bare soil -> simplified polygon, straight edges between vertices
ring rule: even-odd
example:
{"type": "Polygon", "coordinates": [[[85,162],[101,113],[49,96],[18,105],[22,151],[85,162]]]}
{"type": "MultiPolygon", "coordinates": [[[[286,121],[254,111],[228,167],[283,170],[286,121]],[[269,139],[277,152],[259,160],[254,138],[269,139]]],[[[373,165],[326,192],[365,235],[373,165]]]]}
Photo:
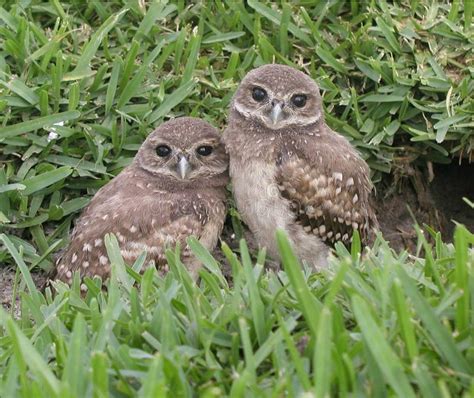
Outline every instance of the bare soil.
{"type": "Polygon", "coordinates": [[[398,251],[406,249],[413,253],[416,247],[415,221],[422,227],[427,225],[441,232],[444,241],[452,241],[455,223],[463,223],[470,231],[474,231],[474,210],[462,198],[474,199],[474,164],[465,163],[461,165],[454,164],[446,165],[435,165],[431,171],[427,169],[423,171],[413,169],[402,178],[388,186],[383,187],[376,200],[376,210],[384,238],[390,242],[391,247],[398,251]],[[432,181],[428,182],[431,177],[432,181]]]}
{"type": "MultiPolygon", "coordinates": [[[[447,165],[435,165],[432,170],[427,169],[421,172],[412,168],[400,178],[394,177],[388,178],[377,187],[376,204],[376,210],[384,238],[390,242],[392,248],[397,251],[406,250],[413,252],[416,248],[416,233],[414,227],[415,222],[422,227],[426,224],[437,230],[441,231],[445,241],[451,241],[455,222],[463,223],[470,231],[474,231],[474,210],[464,201],[463,196],[474,201],[474,164],[466,164],[460,165],[455,164],[447,165]],[[428,182],[431,177],[432,181],[428,182]]],[[[0,304],[6,309],[11,310],[15,270],[10,267],[3,267],[0,263],[0,304]]],[[[233,233],[230,223],[225,228],[222,238],[234,249],[238,249],[238,242],[233,233]]],[[[224,264],[224,274],[230,277],[230,270],[220,250],[215,250],[214,254],[217,260],[224,264]]],[[[46,278],[45,272],[35,271],[32,276],[38,286],[43,286],[46,278]]],[[[250,232],[245,231],[245,236],[251,251],[256,251],[257,246],[250,232]]],[[[272,262],[269,267],[276,267],[272,262]]],[[[17,305],[14,312],[18,311],[17,305]]]]}

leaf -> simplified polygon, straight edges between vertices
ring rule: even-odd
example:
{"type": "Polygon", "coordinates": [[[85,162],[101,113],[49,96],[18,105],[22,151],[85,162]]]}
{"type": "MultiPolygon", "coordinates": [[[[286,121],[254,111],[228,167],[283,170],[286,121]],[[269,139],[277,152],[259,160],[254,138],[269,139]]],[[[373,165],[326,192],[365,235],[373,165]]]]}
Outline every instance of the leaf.
{"type": "Polygon", "coordinates": [[[32,105],[38,104],[39,100],[38,95],[23,82],[17,78],[13,78],[7,82],[1,79],[0,80],[0,84],[6,88],[10,90],[25,100],[32,105]]]}
{"type": "Polygon", "coordinates": [[[25,185],[17,183],[13,183],[15,184],[10,184],[0,185],[0,193],[2,193],[17,190],[23,190],[26,188],[25,185]]]}
{"type": "Polygon", "coordinates": [[[348,73],[348,71],[342,61],[338,61],[332,54],[331,52],[327,50],[322,47],[318,47],[317,49],[316,47],[316,54],[326,63],[330,66],[337,71],[341,73],[348,73]]]}
{"type": "Polygon", "coordinates": [[[400,54],[401,50],[400,46],[393,32],[394,30],[393,25],[389,26],[385,20],[380,17],[376,17],[376,22],[383,35],[389,44],[391,48],[395,53],[400,54]]]}
{"type": "MultiPolygon", "coordinates": [[[[6,327],[11,338],[17,359],[23,361],[31,370],[34,375],[41,380],[44,387],[54,396],[59,396],[59,382],[52,371],[50,369],[48,365],[37,351],[30,341],[10,317],[6,321],[6,327]]],[[[0,310],[0,316],[4,316],[2,308],[0,310]]]]}
{"type": "Polygon", "coordinates": [[[72,173],[73,169],[67,166],[64,166],[45,173],[40,174],[22,181],[22,184],[26,187],[21,193],[26,196],[36,192],[66,178],[72,173]]]}
{"type": "Polygon", "coordinates": [[[50,127],[57,123],[64,122],[76,119],[82,115],[79,111],[75,110],[46,116],[37,118],[23,122],[8,126],[0,128],[0,139],[12,137],[28,132],[42,128],[50,127]]]}
{"type": "Polygon", "coordinates": [[[182,85],[176,90],[170,94],[165,97],[162,103],[149,117],[149,123],[153,123],[166,115],[177,105],[183,101],[192,91],[196,85],[195,81],[192,80],[187,82],[182,85]]]}
{"type": "Polygon", "coordinates": [[[402,268],[397,268],[397,272],[402,284],[404,291],[411,300],[413,306],[425,326],[425,330],[431,337],[436,347],[451,365],[455,369],[466,374],[472,374],[472,369],[457,347],[452,336],[440,320],[426,300],[420,293],[414,283],[402,268]]]}
{"type": "MultiPolygon", "coordinates": [[[[280,13],[270,8],[255,0],[248,0],[247,4],[257,12],[277,25],[280,25],[281,17],[280,13]]],[[[294,24],[289,22],[288,26],[288,30],[296,37],[301,40],[307,45],[312,45],[311,40],[308,35],[294,24]]]]}
{"type": "Polygon", "coordinates": [[[378,102],[382,103],[389,102],[402,102],[405,98],[405,97],[397,95],[391,94],[386,95],[380,94],[372,94],[364,97],[359,100],[362,102],[373,102],[377,103],[378,102]]]}
{"type": "Polygon", "coordinates": [[[398,395],[402,397],[411,397],[415,398],[415,394],[406,376],[400,360],[393,351],[387,341],[383,333],[372,317],[369,307],[363,299],[357,295],[352,295],[352,305],[355,317],[360,327],[362,333],[364,337],[365,343],[371,352],[374,358],[377,358],[377,364],[382,372],[387,381],[398,395]]]}
{"type": "Polygon", "coordinates": [[[231,32],[215,34],[207,37],[207,38],[202,41],[202,44],[212,44],[226,41],[230,41],[236,39],[245,35],[245,32],[239,31],[241,32],[231,32]]]}
{"type": "Polygon", "coordinates": [[[302,312],[305,318],[311,332],[314,337],[318,334],[317,319],[323,305],[312,295],[306,282],[300,265],[291,247],[288,239],[282,230],[277,230],[276,235],[279,250],[282,260],[283,266],[287,274],[291,284],[294,290],[302,312]]]}
{"type": "Polygon", "coordinates": [[[107,34],[122,17],[126,13],[128,12],[128,9],[124,9],[119,12],[110,16],[93,35],[83,50],[75,69],[64,76],[64,80],[68,81],[73,80],[77,80],[82,78],[89,74],[91,61],[98,49],[102,41],[107,34]]]}

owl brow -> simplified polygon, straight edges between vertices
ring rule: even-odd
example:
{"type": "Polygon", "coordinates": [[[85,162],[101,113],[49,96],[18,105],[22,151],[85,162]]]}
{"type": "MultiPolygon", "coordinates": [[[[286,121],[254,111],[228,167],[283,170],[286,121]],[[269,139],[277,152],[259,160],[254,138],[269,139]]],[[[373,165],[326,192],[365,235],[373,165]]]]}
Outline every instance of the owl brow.
{"type": "Polygon", "coordinates": [[[293,96],[300,95],[306,96],[308,98],[312,97],[312,95],[306,91],[297,89],[297,90],[292,91],[291,93],[287,94],[288,98],[292,98],[293,96]]]}
{"type": "Polygon", "coordinates": [[[204,139],[195,143],[193,146],[193,148],[197,148],[201,146],[212,146],[213,148],[217,146],[218,144],[218,140],[213,138],[209,138],[211,139],[204,139]]]}
{"type": "Polygon", "coordinates": [[[251,91],[256,88],[259,88],[265,91],[266,91],[267,94],[271,94],[274,95],[274,91],[262,84],[256,83],[257,84],[251,83],[249,86],[249,90],[251,91]]]}

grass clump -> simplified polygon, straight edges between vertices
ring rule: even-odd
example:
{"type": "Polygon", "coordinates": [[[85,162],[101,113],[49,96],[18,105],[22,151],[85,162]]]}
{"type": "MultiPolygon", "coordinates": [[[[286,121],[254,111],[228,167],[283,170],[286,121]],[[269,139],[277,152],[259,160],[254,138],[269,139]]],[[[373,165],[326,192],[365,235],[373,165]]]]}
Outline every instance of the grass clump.
{"type": "Polygon", "coordinates": [[[474,235],[462,227],[457,227],[454,245],[442,243],[438,234],[432,248],[420,234],[420,245],[424,247],[424,256],[395,255],[380,238],[365,259],[340,246],[330,268],[317,276],[302,269],[283,234],[277,233],[285,270],[267,273],[263,268],[264,252],[256,263],[252,261],[245,242],[241,241],[239,258],[224,243],[223,250],[232,268],[232,285],[226,280],[210,254],[196,240],[190,239],[191,247],[204,266],[197,284],[192,280],[179,259],[179,252],[167,252],[171,271],[163,278],[152,268],[139,275],[143,257],[130,268],[123,265],[116,237],[107,236],[106,243],[113,270],[107,292],[102,289],[100,280],[86,280],[89,290],[83,297],[77,277],[71,289],[59,283],[56,296],[38,294],[19,253],[5,235],[1,237],[20,267],[28,288],[22,295],[22,318],[16,322],[2,310],[0,333],[0,396],[151,396],[272,396],[286,394],[296,397],[308,392],[315,396],[394,396],[415,397],[470,396],[474,390],[473,320],[474,274],[474,235]]]}

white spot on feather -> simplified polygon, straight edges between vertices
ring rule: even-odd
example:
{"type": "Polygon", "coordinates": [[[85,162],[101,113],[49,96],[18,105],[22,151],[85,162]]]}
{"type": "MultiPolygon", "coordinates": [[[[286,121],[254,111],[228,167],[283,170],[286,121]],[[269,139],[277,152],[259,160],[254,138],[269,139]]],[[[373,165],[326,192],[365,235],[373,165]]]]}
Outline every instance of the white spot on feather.
{"type": "Polygon", "coordinates": [[[100,256],[99,260],[100,264],[105,265],[108,263],[108,258],[105,256],[100,256]]]}

